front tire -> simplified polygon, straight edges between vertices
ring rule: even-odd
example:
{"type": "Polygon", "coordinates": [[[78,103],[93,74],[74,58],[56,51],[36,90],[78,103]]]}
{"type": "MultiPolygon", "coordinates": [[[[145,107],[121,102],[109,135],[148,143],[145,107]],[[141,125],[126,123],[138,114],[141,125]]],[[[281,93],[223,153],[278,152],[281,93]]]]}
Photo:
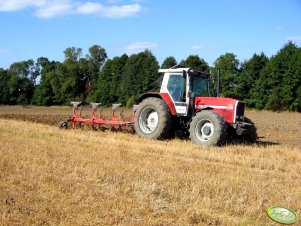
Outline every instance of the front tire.
{"type": "Polygon", "coordinates": [[[215,112],[208,110],[203,110],[205,111],[198,112],[192,119],[189,130],[190,134],[190,137],[193,142],[200,145],[213,146],[219,146],[223,144],[224,144],[226,136],[227,136],[227,126],[223,118],[215,112]]]}
{"type": "Polygon", "coordinates": [[[156,98],[150,97],[152,98],[147,98],[142,101],[139,105],[137,110],[135,114],[135,120],[134,127],[135,125],[135,130],[140,137],[152,139],[163,139],[168,137],[171,124],[170,113],[165,103],[162,99],[156,98]]]}

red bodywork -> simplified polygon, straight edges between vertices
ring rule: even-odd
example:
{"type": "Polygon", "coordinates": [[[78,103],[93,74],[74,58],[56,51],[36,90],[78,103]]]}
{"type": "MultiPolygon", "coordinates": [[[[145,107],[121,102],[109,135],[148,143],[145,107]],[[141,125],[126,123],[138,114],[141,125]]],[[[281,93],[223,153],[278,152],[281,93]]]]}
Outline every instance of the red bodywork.
{"type": "MultiPolygon", "coordinates": [[[[196,112],[197,111],[205,110],[209,109],[217,113],[229,124],[234,124],[236,116],[236,108],[238,101],[234,99],[228,98],[206,97],[195,97],[194,107],[196,112]]],[[[118,119],[115,115],[114,110],[111,112],[111,116],[109,120],[104,118],[99,111],[96,117],[96,108],[92,107],[91,114],[91,118],[84,118],[81,114],[77,112],[78,108],[74,107],[72,116],[69,121],[72,123],[72,127],[75,128],[75,123],[89,123],[93,128],[95,124],[99,126],[104,125],[108,125],[108,126],[121,128],[132,127],[134,126],[135,112],[133,112],[133,117],[129,120],[122,120],[118,119]]],[[[158,93],[152,92],[154,93],[148,93],[142,96],[139,102],[143,100],[144,98],[152,96],[155,97],[155,96],[160,97],[164,100],[168,107],[172,115],[176,116],[177,114],[173,101],[168,93],[158,93]]]]}
{"type": "Polygon", "coordinates": [[[164,100],[168,106],[172,115],[177,115],[177,113],[173,102],[168,93],[159,93],[164,100]]]}
{"type": "Polygon", "coordinates": [[[150,92],[146,93],[141,96],[140,97],[138,101],[138,103],[141,103],[141,101],[149,97],[156,97],[160,98],[160,97],[164,100],[168,107],[170,111],[171,115],[177,115],[177,113],[173,102],[169,94],[167,93],[153,92],[150,92]]]}
{"type": "Polygon", "coordinates": [[[196,111],[201,110],[207,109],[211,109],[222,117],[223,117],[225,121],[229,124],[231,124],[235,123],[235,116],[236,118],[235,112],[236,106],[238,102],[239,101],[231,98],[210,97],[196,97],[194,106],[196,111]]]}
{"type": "MultiPolygon", "coordinates": [[[[208,109],[212,110],[217,113],[229,124],[234,124],[236,115],[235,116],[235,111],[238,100],[230,98],[212,97],[195,97],[195,104],[194,102],[195,111],[205,110],[208,109]]],[[[167,93],[150,92],[141,96],[140,102],[144,99],[148,97],[159,97],[159,96],[164,100],[168,107],[170,111],[171,115],[176,116],[177,114],[174,104],[169,94],[167,93]]]]}

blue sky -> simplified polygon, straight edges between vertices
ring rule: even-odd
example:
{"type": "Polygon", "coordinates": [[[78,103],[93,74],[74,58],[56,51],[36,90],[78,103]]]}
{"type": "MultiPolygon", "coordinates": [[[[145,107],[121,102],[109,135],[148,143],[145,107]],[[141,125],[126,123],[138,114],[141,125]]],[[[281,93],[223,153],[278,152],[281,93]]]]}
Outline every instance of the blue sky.
{"type": "Polygon", "coordinates": [[[47,57],[51,60],[64,61],[63,51],[68,47],[81,47],[85,55],[91,45],[98,44],[105,48],[110,58],[121,55],[125,53],[130,54],[142,51],[146,48],[150,49],[161,64],[167,56],[174,56],[178,62],[192,54],[196,54],[203,58],[211,65],[219,56],[228,52],[233,52],[240,61],[250,58],[254,53],[263,52],[270,57],[275,54],[289,39],[301,47],[301,0],[255,0],[251,1],[243,0],[176,0],[104,0],[100,1],[86,0],[0,0],[0,67],[8,68],[11,63],[23,60],[32,59],[36,60],[40,56],[47,57]]]}

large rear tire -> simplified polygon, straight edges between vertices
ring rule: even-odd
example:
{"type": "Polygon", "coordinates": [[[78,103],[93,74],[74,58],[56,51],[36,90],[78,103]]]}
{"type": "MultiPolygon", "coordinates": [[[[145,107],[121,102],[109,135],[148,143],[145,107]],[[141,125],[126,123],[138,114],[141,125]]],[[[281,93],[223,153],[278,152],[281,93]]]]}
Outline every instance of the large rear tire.
{"type": "Polygon", "coordinates": [[[168,137],[171,125],[170,113],[168,108],[163,100],[158,98],[151,97],[143,100],[139,105],[137,110],[135,114],[135,120],[134,127],[135,125],[135,130],[140,137],[152,139],[163,139],[168,137]]]}
{"type": "Polygon", "coordinates": [[[209,146],[219,146],[223,144],[224,144],[226,136],[227,136],[227,126],[223,118],[215,112],[208,110],[203,110],[205,111],[198,112],[192,119],[189,130],[190,133],[190,137],[193,142],[197,144],[209,146]]]}

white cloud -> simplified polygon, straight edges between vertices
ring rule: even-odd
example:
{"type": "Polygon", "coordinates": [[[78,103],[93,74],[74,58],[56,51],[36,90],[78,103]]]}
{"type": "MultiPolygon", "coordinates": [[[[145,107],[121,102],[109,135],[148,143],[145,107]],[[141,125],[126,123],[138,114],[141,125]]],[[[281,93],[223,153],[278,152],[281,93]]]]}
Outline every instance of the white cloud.
{"type": "Polygon", "coordinates": [[[56,16],[59,16],[69,14],[74,10],[74,6],[69,0],[61,1],[57,0],[59,1],[50,1],[46,3],[43,7],[38,7],[36,10],[35,14],[37,17],[44,18],[52,18],[56,16]]]}
{"type": "Polygon", "coordinates": [[[103,9],[104,7],[100,4],[99,3],[87,2],[88,3],[84,3],[79,6],[78,7],[77,9],[78,13],[83,14],[93,14],[100,13],[103,9]]]}
{"type": "Polygon", "coordinates": [[[127,5],[117,6],[105,7],[101,14],[102,15],[106,17],[114,18],[125,17],[131,16],[141,11],[141,6],[138,4],[134,4],[132,5],[127,5]]]}
{"type": "Polygon", "coordinates": [[[156,43],[144,41],[145,42],[137,42],[131,43],[124,48],[124,52],[128,54],[129,55],[141,52],[145,50],[146,49],[150,49],[150,50],[158,47],[158,44],[156,43]]]}
{"type": "Polygon", "coordinates": [[[210,50],[213,48],[209,46],[196,45],[192,45],[191,48],[193,50],[202,50],[207,51],[205,50],[210,50]]]}
{"type": "Polygon", "coordinates": [[[106,6],[101,4],[97,2],[92,2],[80,0],[75,1],[73,0],[0,0],[0,11],[4,11],[9,12],[22,10],[28,8],[33,8],[35,16],[42,18],[50,18],[61,15],[74,14],[84,14],[88,15],[93,14],[103,17],[112,18],[119,18],[133,16],[141,11],[141,6],[138,4],[120,5],[116,5],[106,6]]]}
{"type": "Polygon", "coordinates": [[[197,50],[204,48],[203,47],[199,45],[194,45],[190,47],[192,48],[190,49],[197,50]]]}
{"type": "Polygon", "coordinates": [[[128,17],[133,15],[136,14],[141,11],[141,6],[138,4],[129,5],[113,6],[103,6],[102,4],[98,3],[91,2],[87,2],[78,6],[77,11],[78,13],[83,14],[94,14],[105,17],[112,18],[128,17]]]}
{"type": "Polygon", "coordinates": [[[46,1],[44,0],[0,0],[0,11],[4,11],[8,12],[21,10],[28,7],[40,7],[44,5],[46,1]]]}
{"type": "Polygon", "coordinates": [[[290,36],[286,38],[287,40],[292,41],[301,41],[301,35],[299,36],[290,36]]]}

